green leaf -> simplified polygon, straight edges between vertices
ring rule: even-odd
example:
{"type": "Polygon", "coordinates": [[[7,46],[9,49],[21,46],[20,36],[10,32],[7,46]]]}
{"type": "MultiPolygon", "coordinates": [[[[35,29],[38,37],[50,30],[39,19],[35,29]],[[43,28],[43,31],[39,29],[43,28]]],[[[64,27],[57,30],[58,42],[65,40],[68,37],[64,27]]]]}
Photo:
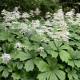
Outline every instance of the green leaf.
{"type": "Polygon", "coordinates": [[[56,52],[53,50],[47,50],[48,54],[53,55],[51,56],[56,58],[58,56],[58,52],[56,52]]]}
{"type": "Polygon", "coordinates": [[[56,70],[55,73],[58,77],[60,80],[64,80],[65,78],[64,79],[65,74],[66,73],[60,70],[56,70]]]}
{"type": "Polygon", "coordinates": [[[72,56],[74,60],[75,59],[76,61],[76,59],[80,59],[80,50],[79,52],[78,50],[74,52],[72,56]]]}
{"type": "Polygon", "coordinates": [[[68,66],[69,65],[73,67],[75,66],[74,63],[74,61],[73,60],[69,60],[68,62],[68,66]]]}
{"type": "Polygon", "coordinates": [[[56,43],[55,45],[53,41],[50,41],[49,44],[50,48],[54,50],[57,50],[56,43]]]}
{"type": "Polygon", "coordinates": [[[16,80],[20,79],[20,74],[15,72],[16,73],[12,73],[12,76],[14,80],[15,80],[18,79],[16,80]]]}
{"type": "Polygon", "coordinates": [[[0,66],[0,72],[5,69],[4,68],[3,66],[0,66]]]}
{"type": "Polygon", "coordinates": [[[66,45],[62,45],[59,50],[69,49],[70,46],[66,45]]]}
{"type": "Polygon", "coordinates": [[[59,54],[62,61],[68,62],[68,61],[70,58],[70,54],[67,52],[63,50],[62,51],[61,50],[59,54]]]}
{"type": "Polygon", "coordinates": [[[41,73],[36,77],[40,80],[65,80],[65,72],[59,69],[59,65],[57,63],[56,59],[54,58],[49,57],[47,58],[48,64],[46,62],[42,61],[40,61],[37,67],[38,67],[39,71],[41,71],[41,73]]]}
{"type": "Polygon", "coordinates": [[[43,58],[47,57],[47,56],[46,52],[40,52],[40,56],[44,57],[43,58]]]}
{"type": "MultiPolygon", "coordinates": [[[[21,71],[21,76],[20,80],[29,80],[28,77],[29,77],[29,73],[28,73],[24,70],[21,71]]],[[[31,74],[31,73],[30,72],[30,74],[31,74]]]]}
{"type": "Polygon", "coordinates": [[[24,68],[25,68],[27,72],[32,71],[34,69],[34,65],[33,60],[28,60],[25,64],[24,68]]]}
{"type": "Polygon", "coordinates": [[[75,65],[78,67],[80,67],[80,60],[74,60],[75,65]]]}
{"type": "Polygon", "coordinates": [[[29,59],[31,57],[29,53],[19,52],[19,54],[17,54],[17,58],[21,59],[19,60],[22,61],[29,59]]]}
{"type": "Polygon", "coordinates": [[[62,45],[62,41],[55,40],[54,43],[57,49],[59,49],[61,46],[62,45]]]}
{"type": "Polygon", "coordinates": [[[6,77],[4,78],[8,77],[9,73],[7,69],[4,69],[3,73],[2,71],[2,77],[6,77]]]}
{"type": "Polygon", "coordinates": [[[42,41],[40,40],[42,40],[44,36],[41,35],[41,36],[35,33],[35,32],[31,35],[30,40],[31,40],[35,42],[39,42],[38,43],[42,41]]]}
{"type": "Polygon", "coordinates": [[[43,60],[39,57],[35,57],[33,60],[34,64],[37,65],[39,64],[40,63],[38,62],[43,60]]]}
{"type": "Polygon", "coordinates": [[[0,58],[0,65],[2,62],[2,58],[0,58]]]}
{"type": "Polygon", "coordinates": [[[40,61],[38,66],[39,70],[39,71],[43,72],[47,72],[49,70],[49,66],[46,62],[42,61],[40,61]]]}
{"type": "Polygon", "coordinates": [[[58,80],[57,76],[55,74],[48,71],[48,72],[43,73],[39,74],[37,78],[40,80],[58,80]]]}
{"type": "Polygon", "coordinates": [[[70,69],[69,67],[68,69],[66,69],[67,74],[68,72],[68,76],[69,80],[75,80],[73,79],[78,80],[80,80],[78,78],[77,71],[75,69],[71,70],[70,69]]]}
{"type": "Polygon", "coordinates": [[[17,64],[17,68],[20,69],[22,69],[23,65],[21,62],[18,62],[17,64]]]}
{"type": "Polygon", "coordinates": [[[80,51],[76,51],[72,50],[72,52],[70,48],[69,54],[70,52],[71,59],[68,60],[68,65],[72,66],[73,68],[75,66],[80,67],[80,63],[79,65],[80,61],[80,51]]]}

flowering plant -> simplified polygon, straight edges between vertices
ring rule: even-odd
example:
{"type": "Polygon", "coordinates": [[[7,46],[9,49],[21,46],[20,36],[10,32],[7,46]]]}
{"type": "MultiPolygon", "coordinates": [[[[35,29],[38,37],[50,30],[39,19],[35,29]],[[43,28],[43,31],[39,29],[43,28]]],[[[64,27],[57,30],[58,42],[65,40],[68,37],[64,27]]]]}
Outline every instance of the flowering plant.
{"type": "Polygon", "coordinates": [[[17,6],[12,13],[5,10],[2,11],[2,13],[4,21],[0,25],[0,76],[1,74],[0,79],[9,80],[69,80],[79,80],[80,78],[80,70],[79,72],[80,64],[80,48],[79,44],[80,36],[79,38],[80,33],[79,29],[80,29],[79,25],[80,27],[79,17],[80,19],[79,13],[75,15],[73,10],[64,14],[64,13],[61,8],[55,13],[53,14],[49,12],[47,12],[45,17],[40,19],[36,19],[32,20],[32,17],[38,16],[41,12],[38,8],[34,11],[31,10],[30,13],[26,13],[26,12],[21,14],[18,10],[17,6]]]}

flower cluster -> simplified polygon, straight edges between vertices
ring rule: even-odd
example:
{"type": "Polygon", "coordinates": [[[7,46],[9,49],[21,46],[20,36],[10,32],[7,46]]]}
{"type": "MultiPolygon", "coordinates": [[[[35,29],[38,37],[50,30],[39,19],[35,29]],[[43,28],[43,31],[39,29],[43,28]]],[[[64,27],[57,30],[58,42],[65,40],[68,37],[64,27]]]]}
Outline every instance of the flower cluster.
{"type": "Polygon", "coordinates": [[[73,8],[72,10],[66,13],[65,16],[70,24],[71,22],[72,24],[73,25],[79,25],[80,27],[80,13],[76,13],[75,15],[75,10],[73,8]]]}
{"type": "Polygon", "coordinates": [[[1,57],[2,59],[2,63],[7,64],[11,59],[11,58],[10,54],[5,53],[1,55],[3,56],[1,57]]]}
{"type": "Polygon", "coordinates": [[[9,12],[4,9],[2,12],[2,15],[4,15],[3,19],[4,18],[6,22],[9,21],[18,19],[22,16],[20,16],[20,12],[18,10],[19,7],[15,7],[14,11],[13,12],[9,12]]]}
{"type": "Polygon", "coordinates": [[[64,19],[65,17],[64,18],[64,14],[61,8],[60,10],[56,11],[58,12],[53,14],[54,16],[53,20],[52,18],[52,22],[57,28],[57,32],[54,33],[56,34],[52,36],[52,39],[57,40],[68,41],[69,37],[68,36],[70,35],[67,29],[68,28],[67,24],[64,19]]]}
{"type": "Polygon", "coordinates": [[[11,12],[4,10],[6,9],[2,10],[1,14],[4,15],[3,19],[7,22],[8,21],[17,20],[21,18],[26,19],[31,18],[29,17],[34,17],[35,15],[39,15],[41,11],[40,12],[39,8],[35,8],[37,9],[35,11],[31,10],[30,13],[25,12],[21,14],[18,9],[19,9],[19,7],[15,7],[15,9],[11,12]]]}
{"type": "Polygon", "coordinates": [[[80,67],[79,63],[80,61],[80,47],[79,43],[80,39],[80,30],[79,32],[80,26],[80,13],[74,14],[74,10],[73,9],[69,12],[65,13],[60,9],[54,13],[47,12],[45,16],[41,17],[39,14],[42,12],[37,8],[33,11],[32,9],[29,13],[27,12],[21,13],[19,12],[17,6],[12,13],[5,10],[2,11],[4,22],[1,22],[0,29],[0,53],[3,55],[0,55],[0,75],[1,73],[0,79],[3,79],[3,77],[7,80],[16,80],[14,79],[21,80],[26,80],[24,79],[31,80],[38,80],[36,79],[43,80],[53,80],[53,77],[55,74],[55,78],[54,80],[65,80],[66,78],[71,80],[75,79],[75,80],[80,80],[80,78],[78,79],[80,70],[79,71],[80,67]],[[33,74],[34,72],[36,73],[40,72],[40,74],[36,74],[36,76],[34,75],[33,74]],[[73,77],[74,72],[75,72],[76,78],[73,77]],[[70,76],[66,76],[70,74],[72,73],[72,75],[70,76]],[[60,72],[63,76],[60,77],[60,72]],[[46,75],[46,71],[47,73],[47,75],[46,75]],[[4,74],[8,73],[7,74],[7,75],[4,74]],[[47,76],[48,75],[50,76],[47,77],[47,76]],[[32,74],[33,76],[32,78],[32,74]],[[19,76],[16,76],[17,75],[19,76]]]}
{"type": "Polygon", "coordinates": [[[39,52],[43,52],[44,50],[44,48],[42,47],[40,47],[36,50],[39,52]]]}
{"type": "Polygon", "coordinates": [[[22,46],[23,45],[19,42],[15,44],[14,48],[16,49],[21,50],[22,46]]]}
{"type": "MultiPolygon", "coordinates": [[[[20,30],[20,33],[24,34],[23,33],[26,33],[27,31],[31,33],[34,31],[36,32],[36,34],[39,34],[41,37],[42,35],[47,35],[47,36],[45,36],[46,37],[41,40],[42,41],[46,42],[49,41],[49,38],[51,38],[52,40],[62,40],[62,41],[68,41],[69,38],[69,36],[70,35],[67,29],[68,28],[68,26],[65,20],[65,15],[66,15],[66,18],[68,18],[71,19],[73,15],[73,11],[67,13],[64,15],[64,12],[62,11],[62,9],[60,9],[56,13],[52,14],[49,12],[46,13],[45,18],[46,18],[46,20],[44,19],[42,20],[41,18],[40,20],[37,19],[37,20],[33,20],[31,21],[29,20],[30,17],[34,16],[34,13],[35,15],[39,15],[41,11],[37,7],[35,11],[31,10],[30,13],[25,12],[25,13],[22,14],[21,16],[20,12],[19,12],[17,6],[13,12],[8,12],[8,11],[3,10],[2,13],[3,15],[6,15],[4,16],[5,17],[5,19],[7,22],[4,22],[2,23],[6,27],[6,26],[9,26],[11,29],[17,29],[20,30]],[[21,18],[21,17],[25,19],[24,21],[26,21],[24,23],[22,22],[21,23],[19,21],[13,21],[14,19],[18,19],[21,18]],[[9,13],[11,14],[11,17],[7,15],[9,13]],[[14,17],[14,15],[16,15],[15,18],[12,19],[11,17],[14,17]],[[10,19],[11,18],[12,21],[11,22],[8,22],[10,19]],[[9,17],[9,20],[8,20],[8,17],[9,17]],[[14,13],[13,15],[12,13],[14,13]],[[19,15],[18,17],[17,15],[19,15]],[[25,23],[26,22],[26,23],[25,23]],[[15,26],[16,25],[16,26],[15,26]]],[[[76,19],[77,20],[76,22],[79,22],[79,15],[78,14],[76,15],[77,16],[77,19],[76,19]]]]}

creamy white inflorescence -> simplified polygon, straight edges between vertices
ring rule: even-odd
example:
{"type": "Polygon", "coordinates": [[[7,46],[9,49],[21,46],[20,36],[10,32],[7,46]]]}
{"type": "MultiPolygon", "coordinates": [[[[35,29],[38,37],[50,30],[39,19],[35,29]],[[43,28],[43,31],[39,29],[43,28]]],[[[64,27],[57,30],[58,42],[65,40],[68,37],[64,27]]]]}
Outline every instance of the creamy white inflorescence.
{"type": "Polygon", "coordinates": [[[7,64],[11,59],[11,58],[10,54],[5,53],[1,55],[3,56],[1,57],[2,59],[2,63],[7,64]]]}
{"type": "MultiPolygon", "coordinates": [[[[47,12],[45,17],[46,19],[47,20],[42,19],[44,20],[43,22],[40,18],[40,20],[34,20],[30,21],[29,19],[30,17],[34,17],[35,15],[39,15],[41,11],[40,11],[37,7],[35,11],[31,10],[30,13],[24,12],[23,14],[19,14],[21,13],[19,12],[17,7],[16,7],[13,12],[9,12],[5,10],[2,11],[2,13],[4,16],[4,18],[6,22],[3,22],[2,25],[6,26],[4,27],[10,26],[8,27],[12,29],[16,29],[20,30],[20,33],[25,34],[26,32],[28,33],[29,31],[29,34],[35,31],[37,35],[38,33],[40,36],[44,36],[44,37],[41,41],[48,42],[48,38],[56,40],[59,40],[68,41],[69,37],[69,33],[67,29],[68,27],[68,26],[65,20],[65,15],[66,17],[68,20],[68,21],[72,23],[73,21],[74,23],[72,24],[76,25],[74,24],[79,24],[80,26],[80,15],[78,14],[76,14],[76,18],[75,21],[73,20],[74,12],[73,10],[69,12],[67,12],[64,16],[64,11],[63,13],[62,9],[59,9],[56,13],[52,14],[49,12],[47,12]],[[23,18],[25,22],[21,23],[17,20],[17,19],[21,18],[19,19],[23,18]],[[11,22],[8,21],[11,20],[11,22]],[[47,35],[45,36],[43,35],[47,35]]],[[[22,46],[21,43],[16,43],[15,46],[15,48],[20,49],[21,49],[22,46]]]]}
{"type": "Polygon", "coordinates": [[[42,47],[40,47],[36,50],[39,52],[43,52],[44,50],[44,48],[42,47]]]}
{"type": "Polygon", "coordinates": [[[45,18],[51,18],[51,13],[50,12],[46,12],[45,18]]]}
{"type": "Polygon", "coordinates": [[[20,12],[18,11],[18,7],[15,7],[14,11],[13,12],[9,12],[4,9],[1,14],[5,16],[3,17],[7,23],[8,20],[9,21],[18,19],[22,16],[20,16],[20,12]]]}
{"type": "Polygon", "coordinates": [[[48,38],[44,37],[41,41],[45,42],[49,42],[50,40],[48,38]]]}
{"type": "Polygon", "coordinates": [[[33,28],[34,27],[37,28],[35,27],[40,27],[40,21],[38,20],[32,20],[32,24],[31,22],[33,28]]]}
{"type": "Polygon", "coordinates": [[[39,15],[41,11],[40,12],[39,8],[35,8],[37,9],[33,12],[37,15],[39,15]]]}
{"type": "Polygon", "coordinates": [[[26,12],[25,11],[22,15],[22,18],[30,18],[30,15],[26,12]]]}
{"type": "Polygon", "coordinates": [[[23,45],[19,42],[15,44],[14,48],[16,49],[21,50],[22,46],[23,45]]]}

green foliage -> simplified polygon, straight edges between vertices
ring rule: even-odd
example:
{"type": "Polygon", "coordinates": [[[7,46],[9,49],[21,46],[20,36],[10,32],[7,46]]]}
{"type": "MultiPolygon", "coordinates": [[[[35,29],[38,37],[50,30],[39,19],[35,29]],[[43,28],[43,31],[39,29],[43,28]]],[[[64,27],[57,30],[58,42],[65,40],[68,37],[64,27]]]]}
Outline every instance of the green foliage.
{"type": "Polygon", "coordinates": [[[55,58],[47,57],[47,59],[48,65],[46,62],[42,61],[40,61],[38,66],[39,70],[39,71],[43,72],[38,75],[39,80],[56,80],[60,79],[61,80],[65,80],[65,72],[61,70],[60,71],[60,66],[61,65],[57,64],[57,60],[55,58]],[[46,75],[47,75],[47,76],[46,77],[46,75]]]}
{"type": "Polygon", "coordinates": [[[69,67],[67,70],[66,68],[66,72],[68,72],[68,74],[69,80],[79,80],[77,73],[76,75],[77,71],[75,69],[71,70],[70,69],[69,67]]]}
{"type": "MultiPolygon", "coordinates": [[[[28,32],[28,31],[21,33],[20,31],[22,30],[18,29],[14,28],[15,29],[11,29],[12,26],[4,26],[0,25],[0,80],[80,80],[80,29],[79,25],[72,25],[72,24],[67,22],[67,19],[66,22],[69,27],[68,28],[68,29],[70,33],[69,40],[70,41],[64,41],[56,40],[52,39],[46,32],[44,35],[40,35],[33,29],[35,28],[31,28],[32,32],[28,32]],[[11,57],[10,61],[6,63],[6,57],[4,61],[3,61],[2,57],[3,53],[6,53],[10,55],[11,57]],[[42,41],[43,37],[44,39],[46,37],[50,40],[48,41],[42,41]],[[18,43],[18,46],[15,45],[18,43]]],[[[26,25],[29,24],[28,26],[29,28],[31,27],[31,23],[29,22],[32,20],[22,20],[22,22],[17,20],[16,22],[25,23],[26,25]]],[[[56,29],[54,25],[50,26],[47,27],[51,28],[54,27],[54,31],[52,31],[53,33],[56,32],[56,29]]],[[[42,20],[41,22],[41,26],[44,22],[45,24],[45,20],[42,20]]],[[[17,27],[14,23],[13,26],[17,27]]],[[[39,29],[40,29],[40,27],[36,28],[39,29]]],[[[11,21],[10,22],[12,25],[11,21]]],[[[38,0],[34,0],[36,1],[38,0]]],[[[24,27],[23,25],[22,27],[24,27]]]]}

